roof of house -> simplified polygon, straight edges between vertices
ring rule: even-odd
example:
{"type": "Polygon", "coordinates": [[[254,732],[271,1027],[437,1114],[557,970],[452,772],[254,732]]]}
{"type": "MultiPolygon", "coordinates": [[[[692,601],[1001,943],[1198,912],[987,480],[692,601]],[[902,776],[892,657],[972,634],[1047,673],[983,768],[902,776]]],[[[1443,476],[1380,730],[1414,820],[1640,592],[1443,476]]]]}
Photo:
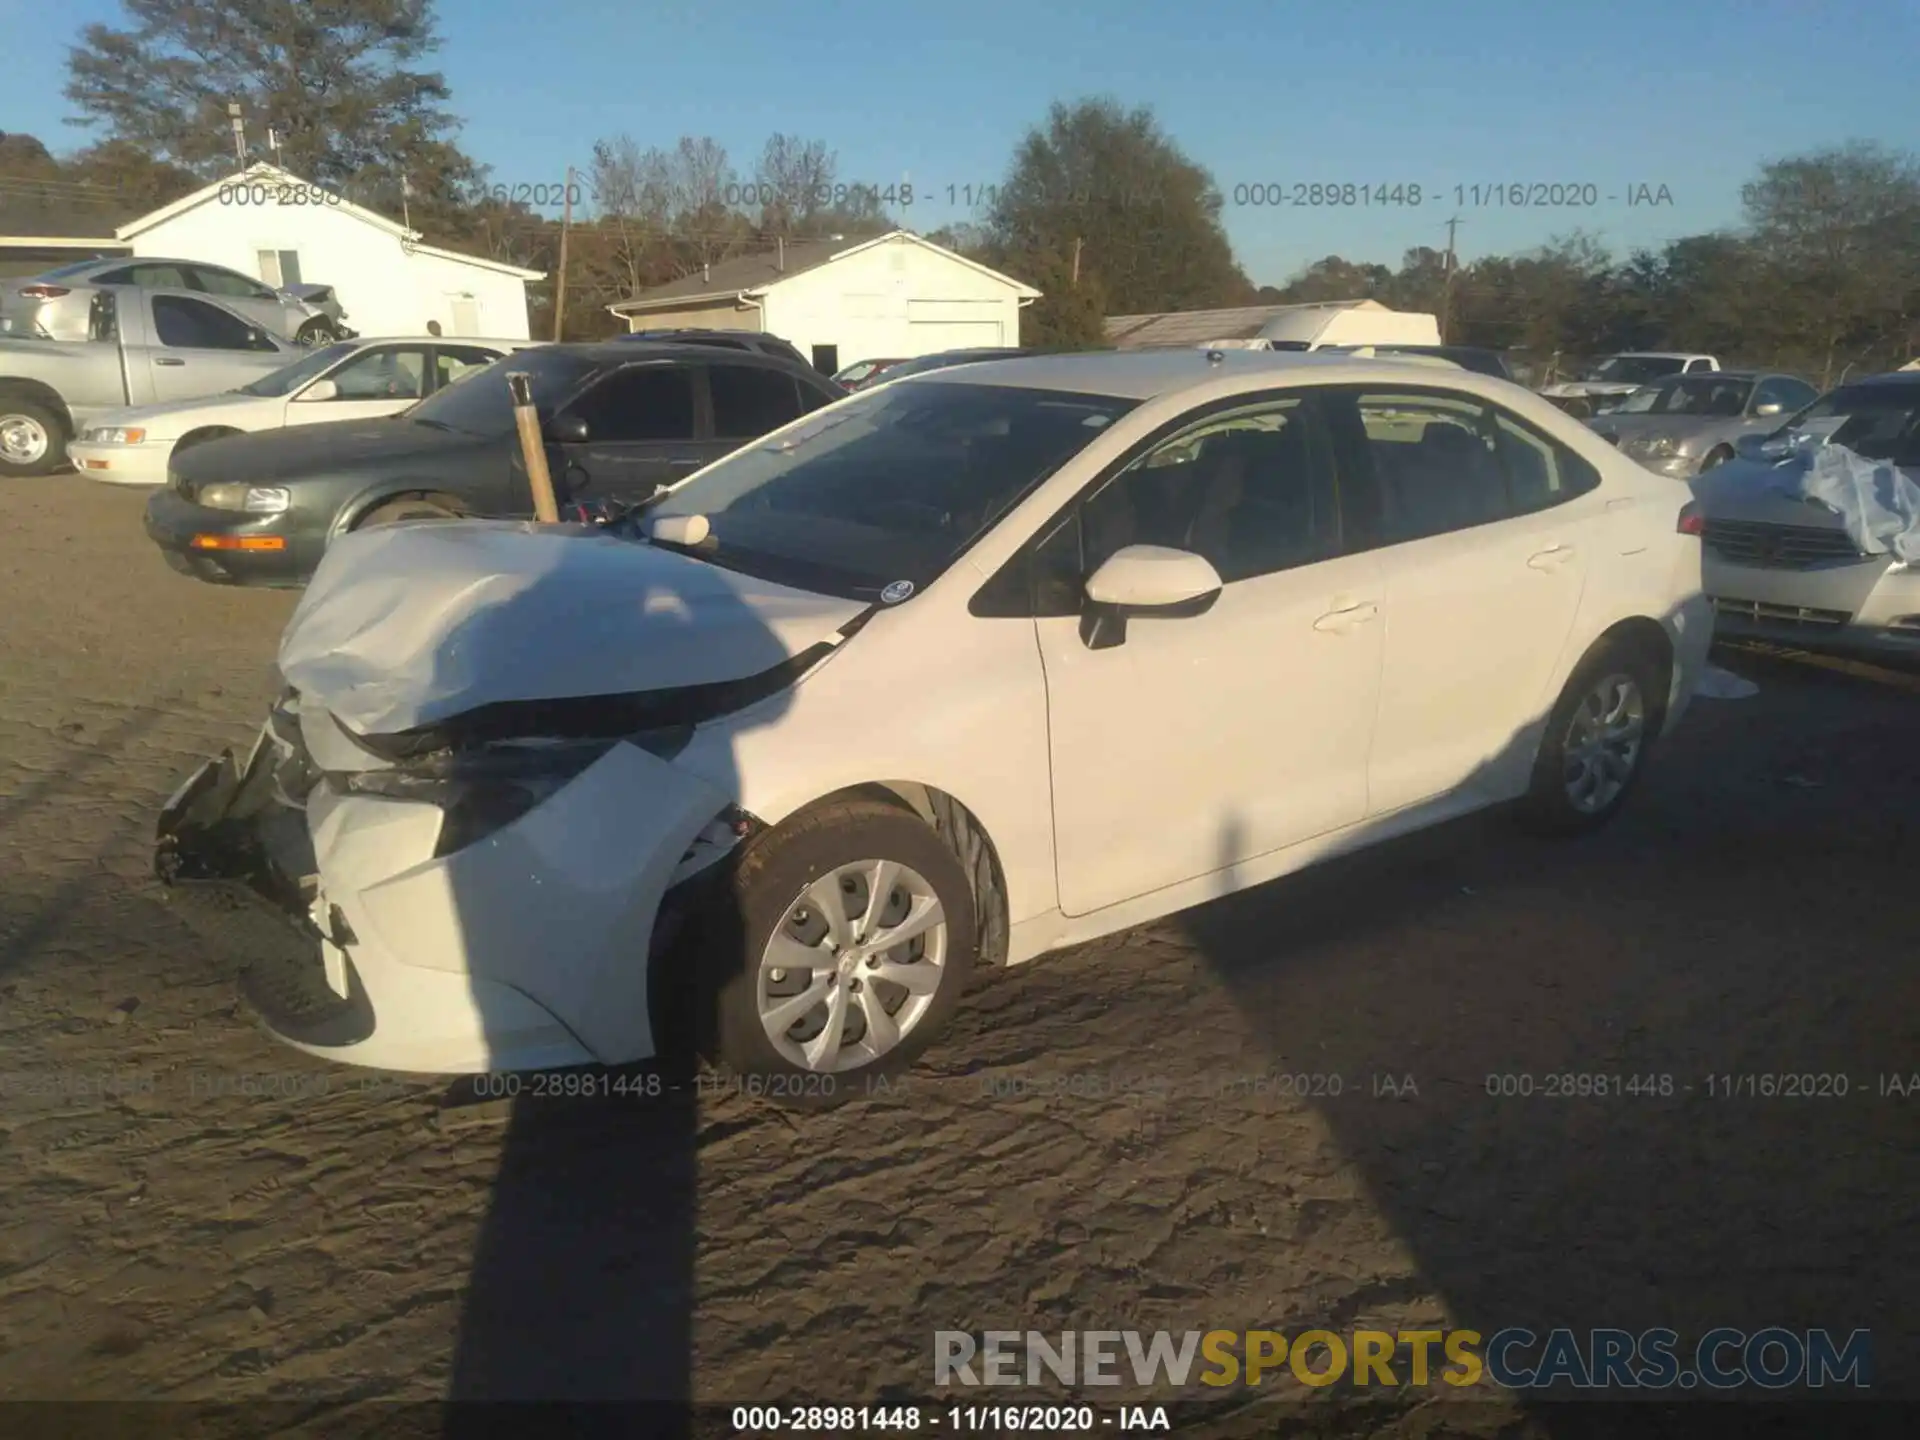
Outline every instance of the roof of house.
{"type": "Polygon", "coordinates": [[[850,243],[844,235],[818,241],[800,241],[724,261],[697,274],[648,289],[607,308],[618,316],[663,307],[668,302],[723,300],[755,294],[802,273],[857,254],[880,244],[906,242],[916,244],[1009,285],[1024,299],[1038,299],[1041,293],[1017,280],[903,229],[850,243]]]}
{"type": "Polygon", "coordinates": [[[1280,316],[1317,310],[1386,309],[1380,302],[1369,299],[1255,306],[1114,316],[1104,320],[1105,338],[1117,347],[1128,349],[1167,345],[1199,345],[1214,339],[1255,339],[1264,327],[1280,316]]]}
{"type": "MultiPolygon", "coordinates": [[[[190,210],[217,199],[224,188],[243,183],[263,183],[307,187],[309,182],[278,166],[261,162],[211,183],[175,201],[117,227],[113,238],[125,242],[190,210]]],[[[532,280],[542,279],[545,272],[526,269],[496,260],[423,244],[421,233],[342,197],[337,204],[330,203],[327,209],[350,215],[399,240],[408,253],[422,253],[435,257],[532,280]]]]}

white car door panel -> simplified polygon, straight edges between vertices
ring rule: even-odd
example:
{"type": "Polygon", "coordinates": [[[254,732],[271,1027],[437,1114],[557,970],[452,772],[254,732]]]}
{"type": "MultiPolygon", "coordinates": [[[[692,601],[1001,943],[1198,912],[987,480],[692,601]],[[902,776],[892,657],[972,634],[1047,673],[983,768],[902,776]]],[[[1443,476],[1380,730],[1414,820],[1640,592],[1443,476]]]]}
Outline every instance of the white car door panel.
{"type": "Polygon", "coordinates": [[[1230,584],[1208,614],[1176,619],[1132,618],[1123,645],[1095,651],[1083,643],[1077,618],[1036,621],[1046,674],[1061,909],[1076,917],[1360,821],[1367,810],[1366,766],[1380,674],[1379,569],[1375,556],[1360,555],[1230,584]]]}
{"type": "Polygon", "coordinates": [[[1369,765],[1370,812],[1387,814],[1466,787],[1500,798],[1525,786],[1541,723],[1550,708],[1590,567],[1626,532],[1595,492],[1600,476],[1585,462],[1504,412],[1480,400],[1412,389],[1349,391],[1350,413],[1330,405],[1329,422],[1343,440],[1343,457],[1369,479],[1376,512],[1366,522],[1377,531],[1387,619],[1378,720],[1369,765]]]}
{"type": "Polygon", "coordinates": [[[1339,556],[1331,463],[1313,411],[1297,392],[1248,399],[1200,417],[1165,440],[1099,491],[1064,529],[1072,574],[1083,577],[1120,548],[1143,543],[1185,550],[1208,559],[1225,583],[1209,610],[1176,618],[1134,614],[1116,647],[1090,648],[1077,616],[1044,609],[1036,628],[1047,682],[1058,876],[1062,911],[1075,917],[1201,876],[1224,871],[1222,891],[1233,888],[1231,869],[1240,862],[1362,820],[1367,810],[1366,768],[1380,673],[1383,599],[1376,555],[1339,556]]]}

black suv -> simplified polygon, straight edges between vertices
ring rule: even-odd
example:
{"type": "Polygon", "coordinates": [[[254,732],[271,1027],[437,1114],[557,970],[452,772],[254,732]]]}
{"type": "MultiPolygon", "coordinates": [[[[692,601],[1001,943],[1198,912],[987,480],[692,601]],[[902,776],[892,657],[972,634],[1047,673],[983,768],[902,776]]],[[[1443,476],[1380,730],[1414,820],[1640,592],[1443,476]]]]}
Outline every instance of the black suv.
{"type": "Polygon", "coordinates": [[[788,360],[801,364],[809,363],[796,347],[779,337],[757,332],[685,328],[638,331],[614,338],[616,342],[644,342],[711,346],[736,350],[788,360]]]}
{"type": "Polygon", "coordinates": [[[549,468],[562,506],[642,501],[660,487],[848,393],[804,363],[705,346],[609,343],[535,346],[469,374],[397,416],[300,426],[208,441],[174,457],[167,486],[150,496],[146,531],[175,569],[213,583],[298,587],[308,580],[333,538],[349,530],[403,520],[487,516],[532,517],[532,499],[506,380],[509,371],[525,371],[543,424],[549,468]]]}

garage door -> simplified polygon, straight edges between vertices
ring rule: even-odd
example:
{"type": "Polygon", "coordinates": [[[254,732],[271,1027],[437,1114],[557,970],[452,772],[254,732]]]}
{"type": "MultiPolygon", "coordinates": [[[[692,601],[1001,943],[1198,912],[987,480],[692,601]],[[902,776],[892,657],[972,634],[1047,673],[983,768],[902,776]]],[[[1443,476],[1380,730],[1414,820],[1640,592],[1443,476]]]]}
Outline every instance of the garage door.
{"type": "Polygon", "coordinates": [[[1000,346],[1006,343],[1002,336],[1002,324],[998,321],[910,320],[908,328],[911,352],[916,356],[957,349],[1000,346]]]}

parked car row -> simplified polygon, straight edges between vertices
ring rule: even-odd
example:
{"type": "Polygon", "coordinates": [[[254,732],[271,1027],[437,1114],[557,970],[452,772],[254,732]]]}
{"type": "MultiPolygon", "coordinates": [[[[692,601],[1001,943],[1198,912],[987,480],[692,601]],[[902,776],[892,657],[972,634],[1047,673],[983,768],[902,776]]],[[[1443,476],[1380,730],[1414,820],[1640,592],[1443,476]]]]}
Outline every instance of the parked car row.
{"type": "Polygon", "coordinates": [[[312,1054],[399,1071],[486,1072],[709,1055],[796,1103],[834,1103],[913,1059],[955,1015],[974,964],[1018,964],[1452,817],[1508,801],[1544,832],[1588,831],[1616,815],[1690,699],[1712,632],[1686,495],[1535,395],[1449,363],[1358,356],[1162,352],[1041,356],[952,364],[848,394],[803,366],[706,347],[617,343],[539,348],[442,391],[398,419],[218,440],[184,454],[149,515],[170,548],[199,533],[271,543],[219,557],[319,567],[278,652],[286,688],[248,757],[215,759],[188,778],[163,811],[155,863],[164,879],[241,882],[304,928],[305,952],[260,959],[246,990],[271,1029],[312,1054]],[[363,504],[426,503],[418,484],[493,514],[526,514],[502,365],[530,370],[559,472],[645,496],[613,525],[400,524],[324,540],[363,504]]]}

